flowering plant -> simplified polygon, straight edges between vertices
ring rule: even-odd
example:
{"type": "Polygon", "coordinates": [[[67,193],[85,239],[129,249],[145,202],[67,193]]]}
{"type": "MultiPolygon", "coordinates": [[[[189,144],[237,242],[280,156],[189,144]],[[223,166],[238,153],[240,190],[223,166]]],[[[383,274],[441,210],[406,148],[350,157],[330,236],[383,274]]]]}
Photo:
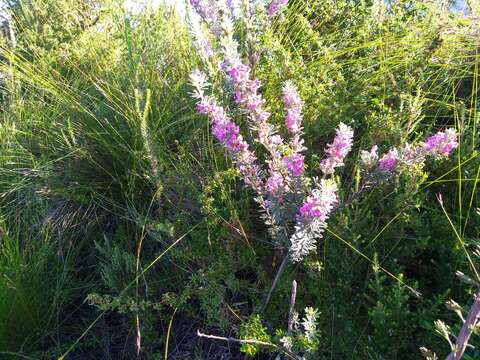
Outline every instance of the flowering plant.
{"type": "Polygon", "coordinates": [[[262,209],[264,218],[277,245],[281,248],[288,248],[288,253],[279,269],[266,303],[288,261],[299,262],[316,249],[316,244],[327,227],[327,221],[333,212],[346,206],[373,187],[392,178],[411,166],[422,166],[428,156],[440,158],[449,156],[458,145],[458,133],[454,128],[441,131],[416,144],[407,143],[401,147],[388,150],[379,156],[377,144],[368,151],[360,150],[359,157],[366,181],[361,189],[344,200],[340,199],[338,189],[340,185],[338,178],[334,176],[337,169],[343,166],[353,146],[354,132],[351,126],[340,122],[333,141],[325,147],[325,156],[319,167],[321,177],[311,177],[305,173],[305,151],[302,127],[302,108],[304,104],[296,87],[292,81],[286,80],[282,90],[282,98],[285,110],[285,132],[270,122],[266,102],[260,91],[261,81],[253,76],[256,56],[241,56],[238,43],[234,38],[234,29],[238,23],[243,23],[248,30],[256,20],[259,33],[287,6],[287,1],[272,1],[268,6],[262,2],[256,2],[253,10],[245,4],[240,17],[231,1],[191,0],[191,5],[195,10],[205,31],[217,46],[209,43],[208,47],[211,57],[202,57],[210,76],[199,70],[192,71],[191,78],[198,112],[207,115],[211,122],[213,135],[226,150],[243,178],[244,184],[256,193],[255,199],[262,209]],[[240,126],[218,99],[212,94],[207,94],[207,89],[213,80],[211,68],[218,68],[227,92],[223,92],[223,100],[233,100],[238,109],[236,113],[246,117],[251,137],[267,151],[263,161],[256,155],[254,144],[250,144],[242,137],[240,126]]]}

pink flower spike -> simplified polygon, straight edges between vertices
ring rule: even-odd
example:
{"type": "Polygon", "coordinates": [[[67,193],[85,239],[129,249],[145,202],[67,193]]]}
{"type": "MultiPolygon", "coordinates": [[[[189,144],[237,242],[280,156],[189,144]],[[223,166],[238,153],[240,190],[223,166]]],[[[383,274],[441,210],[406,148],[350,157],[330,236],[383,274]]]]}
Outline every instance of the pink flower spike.
{"type": "Polygon", "coordinates": [[[284,85],[282,90],[283,98],[284,103],[287,110],[287,115],[285,120],[285,124],[291,135],[295,136],[296,135],[301,136],[301,125],[302,117],[301,113],[303,106],[303,102],[300,97],[297,89],[294,84],[290,81],[286,81],[284,85]]]}
{"type": "Polygon", "coordinates": [[[351,149],[353,142],[353,130],[348,126],[343,123],[340,123],[336,131],[336,135],[333,142],[327,145],[325,152],[329,156],[320,163],[320,167],[322,171],[325,175],[333,174],[335,168],[339,167],[344,165],[343,161],[346,156],[351,149]]]}
{"type": "Polygon", "coordinates": [[[250,79],[251,73],[249,66],[243,63],[238,53],[236,44],[233,40],[229,48],[225,50],[225,59],[222,66],[224,70],[229,76],[232,82],[236,102],[247,113],[251,129],[258,133],[258,141],[266,147],[277,165],[280,161],[280,152],[279,148],[284,141],[277,141],[276,135],[278,132],[276,128],[273,124],[268,123],[270,113],[264,109],[265,100],[258,91],[261,84],[259,80],[255,79],[250,79]]]}
{"type": "Polygon", "coordinates": [[[239,126],[228,117],[223,107],[217,105],[214,98],[206,96],[204,91],[207,85],[205,74],[195,70],[191,75],[191,82],[194,88],[194,95],[198,100],[196,105],[198,112],[207,114],[211,122],[213,135],[228,151],[241,174],[246,185],[251,187],[259,193],[264,192],[264,183],[262,173],[260,168],[256,162],[257,160],[255,155],[241,135],[239,126]]]}

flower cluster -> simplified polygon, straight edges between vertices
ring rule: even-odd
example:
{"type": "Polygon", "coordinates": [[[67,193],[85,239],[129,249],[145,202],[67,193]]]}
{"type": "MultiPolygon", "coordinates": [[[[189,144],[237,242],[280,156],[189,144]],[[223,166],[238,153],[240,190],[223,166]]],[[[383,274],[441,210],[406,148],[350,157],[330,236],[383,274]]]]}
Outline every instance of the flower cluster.
{"type": "Polygon", "coordinates": [[[283,8],[288,4],[288,0],[273,0],[270,4],[268,8],[268,15],[272,17],[278,14],[281,10],[283,8]]]}
{"type": "Polygon", "coordinates": [[[191,82],[195,89],[194,95],[198,99],[197,106],[198,113],[207,114],[211,120],[212,124],[212,132],[216,139],[225,146],[234,160],[239,170],[242,174],[245,184],[258,191],[262,191],[263,183],[259,166],[256,163],[256,155],[250,150],[248,145],[240,133],[240,129],[227,115],[223,107],[217,105],[214,99],[207,97],[204,92],[207,84],[205,75],[199,71],[194,71],[191,75],[191,82]]]}
{"type": "Polygon", "coordinates": [[[389,152],[382,156],[382,157],[379,161],[379,170],[384,173],[388,173],[394,171],[397,166],[399,156],[398,151],[397,149],[391,149],[389,152]]]}
{"type": "Polygon", "coordinates": [[[283,159],[284,162],[291,174],[296,177],[300,177],[303,173],[304,169],[304,156],[300,154],[296,154],[289,156],[285,156],[283,159]]]}
{"type": "Polygon", "coordinates": [[[188,22],[190,33],[193,39],[192,39],[196,47],[201,58],[204,62],[208,62],[212,58],[214,54],[212,45],[205,30],[200,22],[198,18],[194,17],[195,18],[189,18],[188,22]]]}
{"type": "Polygon", "coordinates": [[[307,255],[316,248],[317,239],[321,238],[324,230],[327,226],[326,222],[332,211],[338,203],[337,186],[333,180],[322,179],[312,191],[303,204],[299,209],[297,216],[297,220],[294,233],[291,237],[290,255],[292,262],[299,262],[307,255]]]}
{"type": "Polygon", "coordinates": [[[427,139],[425,145],[425,149],[428,154],[438,156],[449,156],[453,150],[458,147],[458,132],[454,129],[450,128],[443,132],[438,132],[427,139]]]}
{"type": "MultiPolygon", "coordinates": [[[[232,23],[233,11],[233,5],[232,1],[219,0],[190,0],[192,6],[217,38],[222,45],[221,50],[221,54],[223,58],[222,67],[231,80],[233,85],[236,103],[240,105],[248,114],[252,129],[258,133],[258,139],[261,144],[265,146],[270,153],[272,158],[271,167],[277,178],[282,165],[279,147],[283,144],[281,137],[275,135],[279,131],[271,124],[267,122],[271,114],[264,109],[265,100],[261,96],[258,91],[261,85],[260,80],[251,78],[251,70],[247,63],[243,62],[238,52],[238,44],[233,38],[233,27],[232,23]],[[213,24],[219,23],[221,17],[222,31],[215,31],[213,24]]],[[[276,8],[286,5],[287,1],[274,1],[269,6],[276,8]]],[[[203,47],[200,52],[206,52],[203,47]]]]}
{"type": "Polygon", "coordinates": [[[234,90],[236,103],[247,112],[252,129],[257,132],[259,142],[264,145],[273,157],[279,157],[279,148],[282,144],[282,140],[279,136],[275,136],[278,132],[274,125],[270,124],[268,121],[270,113],[264,109],[265,101],[258,91],[262,83],[257,79],[251,79],[250,75],[251,71],[247,64],[242,62],[237,51],[235,42],[233,42],[233,46],[226,51],[223,66],[226,72],[232,81],[234,90]]]}
{"type": "Polygon", "coordinates": [[[327,180],[322,180],[320,184],[319,188],[313,190],[310,196],[308,196],[304,204],[299,208],[300,221],[304,221],[306,219],[317,219],[321,221],[326,221],[335,204],[337,203],[337,189],[335,183],[327,180]]]}
{"type": "MultiPolygon", "coordinates": [[[[213,135],[226,149],[240,172],[246,185],[255,190],[257,194],[256,199],[265,212],[264,219],[280,246],[285,246],[289,238],[284,235],[290,233],[289,258],[295,262],[300,261],[316,248],[316,241],[322,237],[332,212],[341,207],[334,175],[337,168],[342,166],[353,145],[353,129],[349,126],[340,122],[333,141],[325,147],[326,156],[321,162],[319,167],[323,174],[322,180],[309,179],[306,175],[302,123],[303,102],[293,82],[286,81],[282,90],[282,98],[286,112],[285,125],[288,138],[284,139],[276,125],[269,122],[270,114],[266,108],[266,101],[260,92],[261,82],[252,76],[254,63],[243,60],[238,51],[239,46],[233,37],[232,6],[228,6],[224,0],[191,0],[192,5],[220,44],[212,50],[221,62],[221,71],[228,88],[233,90],[231,95],[241,111],[246,116],[253,139],[268,150],[263,165],[259,164],[253,150],[242,136],[240,128],[212,96],[205,96],[206,76],[198,70],[192,74],[191,81],[194,86],[198,112],[207,115],[211,122],[213,135]],[[218,23],[223,24],[219,33],[214,31],[218,23]],[[221,17],[220,21],[211,17],[221,17]],[[290,229],[292,222],[295,228],[290,229]]],[[[376,144],[368,151],[360,151],[360,159],[369,177],[375,175],[384,182],[401,169],[415,165],[421,165],[427,156],[441,157],[448,156],[458,146],[456,129],[448,129],[427,138],[425,143],[413,145],[408,143],[402,147],[390,149],[380,157],[376,144]]],[[[278,14],[279,9],[286,5],[287,1],[273,0],[268,8],[270,15],[278,14]]]]}
{"type": "Polygon", "coordinates": [[[322,171],[325,175],[333,174],[336,167],[339,167],[344,165],[343,161],[348,153],[351,149],[353,141],[353,130],[348,126],[342,123],[340,123],[335,136],[333,143],[326,145],[325,153],[329,156],[321,162],[320,167],[322,171]]]}
{"type": "Polygon", "coordinates": [[[269,194],[275,195],[279,192],[282,187],[284,183],[284,179],[282,175],[279,173],[275,173],[274,171],[269,177],[266,182],[266,189],[269,194]]]}
{"type": "Polygon", "coordinates": [[[424,163],[427,156],[440,157],[446,157],[450,155],[454,149],[458,148],[458,134],[455,129],[449,128],[443,132],[441,131],[427,138],[425,143],[421,143],[415,146],[409,143],[398,149],[396,148],[391,149],[386,153],[378,160],[378,156],[377,152],[378,148],[376,145],[369,151],[361,151],[360,155],[362,163],[367,170],[371,171],[378,161],[378,172],[385,174],[390,174],[398,170],[402,166],[408,167],[424,163]]]}
{"type": "Polygon", "coordinates": [[[266,102],[258,91],[262,83],[257,79],[252,79],[250,67],[242,62],[237,50],[237,44],[233,41],[228,41],[229,47],[224,49],[225,58],[224,59],[223,68],[233,84],[235,102],[247,113],[251,130],[255,132],[257,137],[257,141],[265,147],[269,153],[268,168],[267,191],[272,196],[283,194],[288,191],[290,179],[286,173],[285,166],[290,170],[292,174],[301,174],[299,167],[303,168],[303,157],[299,156],[288,158],[283,158],[281,149],[283,145],[283,141],[282,137],[278,135],[279,131],[273,124],[269,123],[270,114],[264,107],[266,102]]]}
{"type": "Polygon", "coordinates": [[[301,125],[302,121],[302,116],[303,102],[295,86],[292,81],[286,81],[282,90],[282,96],[287,114],[285,120],[285,125],[291,137],[289,144],[294,153],[298,153],[304,150],[302,135],[302,129],[301,125]]]}
{"type": "Polygon", "coordinates": [[[287,129],[289,130],[291,134],[297,134],[301,129],[301,113],[303,105],[303,102],[298,93],[298,92],[292,81],[288,81],[284,84],[283,91],[283,99],[287,112],[286,121],[285,121],[287,129]]]}

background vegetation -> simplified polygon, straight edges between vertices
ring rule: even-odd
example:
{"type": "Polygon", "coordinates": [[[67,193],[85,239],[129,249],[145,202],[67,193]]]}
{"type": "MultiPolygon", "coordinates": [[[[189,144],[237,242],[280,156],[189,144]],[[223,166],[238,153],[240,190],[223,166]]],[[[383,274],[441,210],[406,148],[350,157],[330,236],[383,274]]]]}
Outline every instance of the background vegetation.
{"type": "MultiPolygon", "coordinates": [[[[304,263],[288,268],[265,314],[260,309],[279,262],[250,192],[243,188],[238,175],[210,135],[207,119],[195,113],[187,76],[199,63],[191,42],[186,17],[167,7],[149,8],[136,14],[126,12],[121,2],[84,0],[21,0],[9,2],[10,21],[4,22],[1,44],[0,195],[0,358],[69,359],[243,359],[238,346],[198,339],[195,332],[251,337],[286,328],[291,280],[298,281],[298,309],[312,306],[319,310],[318,359],[421,359],[420,345],[446,355],[449,345],[434,332],[434,320],[441,319],[458,331],[460,321],[444,305],[451,298],[468,308],[474,290],[454,277],[457,270],[475,278],[476,257],[470,265],[465,251],[472,255],[480,244],[477,185],[480,179],[480,163],[478,153],[479,10],[472,1],[468,14],[450,12],[446,3],[398,0],[385,5],[384,1],[294,1],[262,39],[262,58],[256,75],[262,79],[274,120],[281,124],[283,115],[279,96],[283,80],[294,79],[304,100],[308,172],[315,174],[325,146],[340,121],[355,127],[355,149],[368,148],[375,142],[385,149],[453,125],[461,132],[461,145],[450,161],[430,161],[417,179],[407,175],[387,187],[379,188],[332,218],[328,232],[315,254],[304,263]],[[435,196],[442,193],[446,214],[435,196]]],[[[343,194],[351,193],[358,186],[358,167],[351,161],[342,172],[343,194]]],[[[465,359],[480,358],[479,350],[469,349],[465,359]]],[[[259,352],[258,359],[275,359],[275,354],[259,352]]]]}

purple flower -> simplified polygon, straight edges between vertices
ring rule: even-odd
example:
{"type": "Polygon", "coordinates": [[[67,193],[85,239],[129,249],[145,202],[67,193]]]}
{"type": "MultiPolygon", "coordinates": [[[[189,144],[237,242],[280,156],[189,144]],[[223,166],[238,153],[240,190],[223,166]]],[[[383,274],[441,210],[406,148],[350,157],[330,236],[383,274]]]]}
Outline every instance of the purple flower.
{"type": "Polygon", "coordinates": [[[268,13],[270,17],[272,17],[276,15],[279,11],[280,9],[284,7],[288,4],[288,0],[273,0],[270,4],[268,8],[268,13]]]}
{"type": "Polygon", "coordinates": [[[300,111],[303,106],[303,102],[298,93],[298,91],[292,81],[286,81],[284,84],[282,91],[283,95],[283,100],[287,108],[298,108],[300,109],[300,111]]]}
{"type": "Polygon", "coordinates": [[[271,194],[275,194],[282,188],[284,183],[284,179],[282,175],[280,173],[274,172],[269,176],[269,177],[266,182],[266,187],[267,191],[271,194]]]}
{"type": "Polygon", "coordinates": [[[208,22],[212,21],[216,13],[217,12],[213,1],[207,0],[190,0],[190,3],[195,10],[199,15],[201,18],[208,22]]]}
{"type": "Polygon", "coordinates": [[[431,155],[442,156],[449,156],[452,151],[458,147],[458,134],[456,130],[451,127],[443,132],[439,132],[427,138],[425,145],[425,149],[427,153],[431,155]]]}
{"type": "Polygon", "coordinates": [[[330,213],[338,202],[337,193],[337,188],[334,182],[330,181],[322,180],[319,188],[312,190],[311,196],[308,196],[306,200],[299,210],[299,214],[302,221],[306,219],[313,218],[323,221],[327,219],[330,213]]]}
{"type": "Polygon", "coordinates": [[[222,107],[213,104],[209,107],[207,107],[208,112],[206,112],[211,118],[213,123],[212,132],[216,139],[224,144],[228,150],[234,153],[238,152],[247,148],[247,145],[240,134],[240,130],[238,126],[232,121],[228,117],[222,107]]]}
{"type": "Polygon", "coordinates": [[[300,134],[301,130],[301,124],[302,118],[301,113],[303,106],[303,102],[300,97],[297,89],[294,84],[290,81],[286,81],[283,87],[283,99],[285,106],[287,110],[287,115],[285,121],[286,126],[289,131],[292,135],[300,134]]]}
{"type": "MultiPolygon", "coordinates": [[[[423,164],[427,155],[436,156],[441,156],[445,157],[451,154],[454,149],[458,147],[458,134],[456,130],[452,128],[444,130],[444,132],[440,131],[426,139],[425,143],[414,145],[407,143],[398,150],[394,148],[392,149],[381,158],[378,163],[378,170],[384,173],[390,173],[396,170],[400,164],[408,167],[423,164]]],[[[372,165],[371,159],[373,155],[363,150],[361,153],[362,162],[370,169],[372,165]]]]}
{"type": "Polygon", "coordinates": [[[259,95],[257,94],[253,95],[252,95],[248,98],[247,105],[248,109],[252,112],[254,112],[260,109],[266,101],[259,95]]]}
{"type": "Polygon", "coordinates": [[[205,75],[197,70],[191,73],[191,82],[195,89],[194,96],[198,99],[197,110],[201,113],[209,115],[212,125],[212,132],[214,136],[219,142],[223,144],[230,154],[243,177],[245,184],[253,188],[260,193],[263,191],[263,182],[261,178],[261,172],[259,167],[256,163],[256,157],[240,133],[240,128],[228,116],[223,108],[215,103],[214,99],[205,96],[204,89],[207,85],[205,75]]]}
{"type": "Polygon", "coordinates": [[[288,169],[292,174],[292,175],[296,177],[300,177],[303,173],[304,169],[304,156],[300,154],[295,154],[293,155],[284,157],[283,160],[288,169]]]}
{"type": "Polygon", "coordinates": [[[306,216],[313,217],[319,217],[323,215],[324,214],[321,209],[316,206],[316,202],[312,200],[308,200],[300,207],[299,212],[303,217],[308,217],[306,216]]]}
{"type": "Polygon", "coordinates": [[[199,113],[206,114],[210,112],[211,110],[211,105],[207,102],[200,102],[196,104],[196,108],[199,113]]]}
{"type": "Polygon", "coordinates": [[[287,111],[287,115],[285,121],[287,129],[292,133],[297,133],[300,129],[299,124],[301,121],[301,116],[300,112],[293,109],[288,109],[287,111]]]}
{"type": "Polygon", "coordinates": [[[333,142],[327,145],[325,151],[328,157],[321,162],[320,167],[325,175],[329,174],[333,174],[335,168],[339,167],[344,165],[343,161],[346,156],[351,149],[353,142],[353,130],[348,126],[343,123],[340,123],[336,131],[336,135],[333,142]]]}
{"type": "Polygon", "coordinates": [[[250,71],[248,67],[239,60],[241,59],[235,58],[229,64],[227,72],[229,76],[233,79],[235,83],[239,83],[248,82],[249,78],[249,75],[250,71]]]}
{"type": "Polygon", "coordinates": [[[278,174],[282,174],[284,166],[282,162],[282,154],[281,149],[283,145],[283,139],[278,134],[276,126],[267,122],[271,114],[264,109],[265,100],[258,91],[261,84],[259,80],[255,79],[250,79],[250,68],[242,62],[239,56],[236,43],[233,40],[224,44],[224,56],[223,69],[229,76],[233,84],[233,88],[235,96],[235,100],[248,115],[251,128],[257,133],[257,141],[265,147],[270,155],[269,166],[269,171],[270,177],[267,191],[273,190],[277,192],[279,187],[285,185],[285,178],[280,185],[278,174]]]}
{"type": "Polygon", "coordinates": [[[190,0],[190,3],[194,8],[198,8],[196,7],[200,6],[200,0],[190,0]]]}
{"type": "Polygon", "coordinates": [[[382,172],[387,173],[391,172],[395,170],[398,162],[398,152],[396,149],[392,149],[379,160],[379,170],[382,172]]]}

